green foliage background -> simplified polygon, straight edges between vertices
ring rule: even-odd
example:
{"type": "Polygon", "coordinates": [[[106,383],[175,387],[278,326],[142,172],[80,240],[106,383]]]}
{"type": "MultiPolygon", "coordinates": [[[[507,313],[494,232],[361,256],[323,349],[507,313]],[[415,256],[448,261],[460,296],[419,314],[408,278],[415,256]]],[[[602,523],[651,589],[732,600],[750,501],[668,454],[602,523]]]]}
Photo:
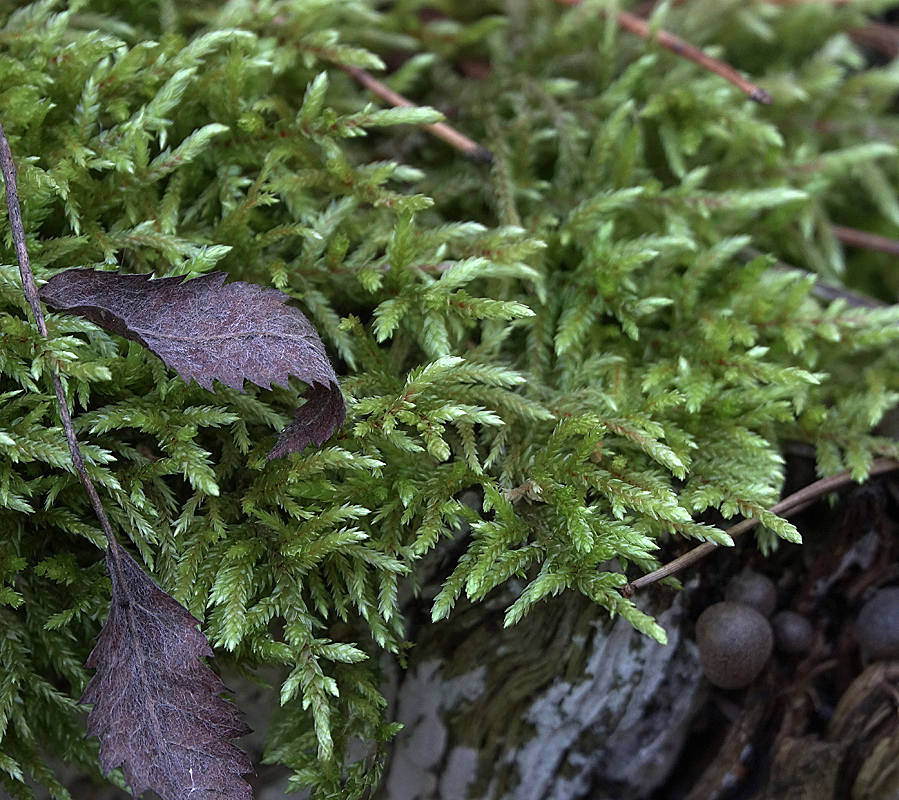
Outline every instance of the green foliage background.
{"type": "Polygon", "coordinates": [[[506,615],[515,624],[543,597],[578,591],[658,639],[662,630],[616,592],[625,575],[653,568],[659,543],[672,535],[728,542],[726,533],[693,520],[706,508],[761,518],[772,536],[797,539],[794,527],[764,511],[780,497],[785,440],[812,445],[823,475],[848,467],[862,480],[874,454],[897,455],[895,442],[870,433],[899,397],[899,310],[864,310],[816,299],[809,273],[774,268],[774,257],[890,299],[898,283],[887,256],[844,252],[832,231],[835,222],[895,236],[899,222],[896,96],[899,65],[870,66],[845,32],[888,3],[770,5],[752,0],[696,0],[658,8],[651,21],[713,51],[759,81],[775,97],[772,107],[757,106],[720,78],[617,29],[613,2],[589,2],[570,10],[546,0],[496,2],[311,0],[211,3],[82,1],[0,5],[0,114],[17,160],[29,250],[39,280],[73,265],[190,276],[215,269],[292,294],[318,327],[332,355],[349,404],[348,423],[325,447],[266,464],[265,457],[304,387],[205,391],[168,373],[156,357],[79,319],[48,313],[52,341],[42,341],[27,313],[5,219],[0,284],[0,777],[7,792],[29,798],[26,775],[68,797],[41,757],[51,751],[97,775],[97,740],[85,740],[75,704],[90,675],[82,666],[107,611],[101,532],[70,462],[48,375],[63,375],[83,447],[114,524],[160,585],[198,616],[220,660],[250,671],[263,664],[285,668],[280,711],[267,751],[320,796],[360,796],[377,778],[383,745],[391,736],[371,655],[404,648],[397,586],[413,579],[416,561],[469,520],[467,548],[432,606],[437,620],[463,595],[477,601],[515,575],[527,584],[506,615]],[[384,59],[397,67],[386,80],[393,88],[452,116],[452,123],[497,154],[493,166],[474,163],[419,128],[441,117],[432,109],[383,109],[338,66],[382,70],[384,59]],[[351,738],[375,742],[369,757],[347,766],[343,755],[351,738]],[[457,499],[470,486],[485,498],[479,513],[457,499]]]}

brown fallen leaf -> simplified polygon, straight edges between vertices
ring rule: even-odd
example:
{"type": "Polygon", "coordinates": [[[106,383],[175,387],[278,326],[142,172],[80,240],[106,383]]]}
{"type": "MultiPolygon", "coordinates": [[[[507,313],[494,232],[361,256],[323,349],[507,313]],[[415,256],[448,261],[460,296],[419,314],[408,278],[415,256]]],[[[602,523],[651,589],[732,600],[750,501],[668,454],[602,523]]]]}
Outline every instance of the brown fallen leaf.
{"type": "Polygon", "coordinates": [[[127,782],[136,798],[150,788],[164,800],[252,800],[251,788],[240,775],[254,771],[246,754],[227,740],[249,733],[250,729],[237,719],[240,710],[219,695],[228,689],[200,659],[213,655],[206,639],[198,629],[199,621],[151,580],[121,546],[111,542],[105,559],[112,582],[112,598],[109,615],[85,667],[97,669],[79,702],[94,705],[88,717],[87,734],[101,737],[100,757],[105,775],[121,764],[127,782]]]}
{"type": "Polygon", "coordinates": [[[267,455],[267,461],[290,453],[302,451],[311,438],[319,446],[330,437],[332,433],[340,427],[346,417],[346,407],[340,390],[314,385],[305,393],[306,403],[295,411],[293,421],[281,432],[275,446],[267,455]],[[321,439],[316,435],[314,431],[321,431],[321,439]]]}
{"type": "Polygon", "coordinates": [[[206,389],[213,390],[213,380],[242,391],[245,378],[266,389],[275,384],[286,386],[291,374],[310,385],[305,394],[306,403],[296,411],[294,421],[281,433],[275,447],[267,454],[269,459],[301,451],[310,441],[320,446],[340,427],[346,416],[345,402],[321,340],[314,327],[299,310],[285,304],[291,298],[282,292],[242,282],[223,285],[227,273],[215,272],[188,281],[174,277],[151,280],[151,276],[72,268],[54,276],[41,288],[40,297],[52,307],[83,316],[108,331],[136,341],[153,352],[188,383],[192,379],[206,389]]]}

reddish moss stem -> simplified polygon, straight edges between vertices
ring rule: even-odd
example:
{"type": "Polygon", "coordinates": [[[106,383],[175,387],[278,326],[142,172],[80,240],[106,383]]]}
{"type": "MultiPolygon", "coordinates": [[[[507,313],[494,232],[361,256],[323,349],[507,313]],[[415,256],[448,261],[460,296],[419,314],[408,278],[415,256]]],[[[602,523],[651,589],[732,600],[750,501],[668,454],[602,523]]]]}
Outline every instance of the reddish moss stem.
{"type": "MultiPolygon", "coordinates": [[[[773,102],[770,94],[742,76],[738,71],[727,63],[709,56],[697,47],[664,30],[652,31],[646,21],[631,13],[621,11],[616,14],[616,22],[622,28],[646,40],[654,39],[663,47],[679,55],[724,78],[749,96],[753,101],[767,105],[773,102]]],[[[560,4],[570,6],[578,6],[583,0],[555,0],[560,4]]]]}
{"type": "MultiPolygon", "coordinates": [[[[11,231],[20,271],[24,294],[32,312],[39,333],[49,340],[49,336],[30,262],[17,189],[17,173],[10,146],[1,123],[0,125],[0,166],[6,191],[6,199],[11,231]]],[[[86,491],[109,544],[115,543],[114,534],[97,492],[89,476],[75,433],[61,380],[54,371],[51,376],[64,431],[75,469],[86,491]]]]}
{"type": "Polygon", "coordinates": [[[842,243],[852,246],[880,251],[893,255],[899,255],[899,240],[894,239],[844,226],[834,225],[833,232],[842,243]]]}
{"type": "MultiPolygon", "coordinates": [[[[790,495],[769,509],[772,513],[784,516],[797,513],[811,505],[821,497],[854,482],[850,471],[847,470],[819,480],[790,495]]],[[[674,574],[682,569],[695,563],[719,548],[717,544],[706,542],[656,570],[622,586],[619,591],[626,598],[632,597],[636,591],[674,574]]],[[[872,463],[869,473],[870,477],[899,469],[899,462],[888,458],[878,458],[872,463]]],[[[744,520],[728,529],[727,532],[733,539],[760,524],[758,519],[753,518],[744,520]]]]}
{"type": "MultiPolygon", "coordinates": [[[[473,160],[491,163],[494,157],[491,152],[445,123],[440,122],[422,126],[428,131],[462,152],[473,160]]],[[[392,106],[397,107],[416,108],[415,104],[400,94],[394,91],[364,70],[354,66],[338,64],[338,66],[371,92],[392,106]]]]}

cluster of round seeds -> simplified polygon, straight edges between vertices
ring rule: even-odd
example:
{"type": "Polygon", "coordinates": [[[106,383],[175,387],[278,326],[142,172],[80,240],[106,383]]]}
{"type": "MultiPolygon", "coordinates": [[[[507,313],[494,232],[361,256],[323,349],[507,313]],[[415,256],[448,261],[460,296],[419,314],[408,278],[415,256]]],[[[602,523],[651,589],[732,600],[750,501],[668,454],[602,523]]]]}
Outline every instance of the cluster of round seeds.
{"type": "Polygon", "coordinates": [[[709,681],[720,688],[733,689],[747,686],[758,676],[767,663],[775,646],[782,652],[793,655],[803,654],[811,648],[814,636],[812,626],[806,618],[792,611],[781,611],[769,623],[768,618],[774,610],[777,599],[776,587],[769,578],[751,570],[745,570],[730,581],[725,590],[725,601],[708,607],[699,617],[695,628],[701,663],[709,681]]]}
{"type": "MultiPolygon", "coordinates": [[[[775,646],[782,653],[793,656],[802,655],[809,652],[814,642],[814,630],[806,617],[793,611],[781,611],[768,621],[777,601],[776,587],[769,578],[750,570],[745,570],[730,581],[725,590],[725,601],[709,606],[697,619],[696,634],[701,663],[709,681],[720,688],[733,689],[747,686],[762,672],[775,646]]],[[[862,607],[855,624],[855,637],[866,660],[899,660],[899,587],[881,589],[862,607]]]]}

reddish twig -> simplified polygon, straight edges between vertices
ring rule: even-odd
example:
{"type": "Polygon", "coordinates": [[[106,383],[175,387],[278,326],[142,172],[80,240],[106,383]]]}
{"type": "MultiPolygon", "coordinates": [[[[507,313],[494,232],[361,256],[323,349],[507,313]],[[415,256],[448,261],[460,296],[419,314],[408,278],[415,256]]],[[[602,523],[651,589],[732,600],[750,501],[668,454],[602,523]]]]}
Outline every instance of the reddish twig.
{"type": "MultiPolygon", "coordinates": [[[[814,277],[814,283],[811,290],[812,295],[828,303],[838,299],[842,300],[851,308],[882,308],[886,306],[885,302],[837,284],[828,282],[813,273],[779,260],[771,268],[774,272],[814,277]]],[[[761,251],[752,247],[745,247],[740,252],[740,256],[746,263],[765,254],[761,251]]]]}
{"type": "MultiPolygon", "coordinates": [[[[649,23],[629,12],[619,11],[616,16],[616,21],[620,27],[646,40],[653,38],[663,47],[677,54],[724,78],[749,96],[753,101],[767,105],[773,102],[770,94],[742,76],[737,70],[728,64],[705,53],[699,48],[664,30],[651,31],[649,23]]],[[[555,0],[559,3],[568,6],[578,6],[583,0],[555,0]]]]}
{"type": "Polygon", "coordinates": [[[809,4],[817,3],[826,5],[841,6],[849,5],[854,0],[767,0],[770,4],[785,6],[809,4]]]}
{"type": "Polygon", "coordinates": [[[856,44],[871,48],[890,59],[895,58],[899,53],[899,30],[892,25],[874,22],[870,22],[864,26],[848,30],[851,40],[856,44]]]}
{"type": "MultiPolygon", "coordinates": [[[[785,517],[805,509],[822,496],[828,494],[853,482],[851,471],[847,470],[819,480],[790,495],[769,509],[771,513],[777,514],[785,517]]],[[[632,597],[636,591],[669,576],[697,562],[710,553],[720,548],[717,544],[706,542],[654,571],[622,586],[619,591],[626,598],[632,597]]],[[[873,461],[869,473],[869,477],[899,469],[899,462],[888,458],[878,458],[873,461]]],[[[725,531],[733,538],[744,533],[759,524],[759,519],[752,518],[741,521],[725,531]]]]}
{"type": "MultiPolygon", "coordinates": [[[[462,152],[473,160],[490,163],[494,158],[493,154],[487,149],[475,142],[445,123],[425,124],[423,127],[436,136],[462,152]]],[[[339,64],[337,65],[370,91],[386,102],[395,107],[416,108],[416,105],[375,78],[363,69],[353,66],[339,64]]]]}
{"type": "MultiPolygon", "coordinates": [[[[5,185],[7,205],[11,230],[25,296],[34,317],[38,330],[43,337],[50,339],[30,264],[17,190],[17,172],[10,147],[2,125],[0,123],[0,167],[5,185]]],[[[54,371],[51,375],[64,430],[74,467],[89,497],[102,529],[110,544],[115,542],[114,534],[96,490],[87,472],[82,453],[77,441],[71,417],[60,378],[54,371]]]]}
{"type": "Polygon", "coordinates": [[[843,243],[853,246],[875,250],[894,255],[899,255],[899,240],[894,239],[843,226],[834,225],[832,229],[837,238],[843,243]]]}

